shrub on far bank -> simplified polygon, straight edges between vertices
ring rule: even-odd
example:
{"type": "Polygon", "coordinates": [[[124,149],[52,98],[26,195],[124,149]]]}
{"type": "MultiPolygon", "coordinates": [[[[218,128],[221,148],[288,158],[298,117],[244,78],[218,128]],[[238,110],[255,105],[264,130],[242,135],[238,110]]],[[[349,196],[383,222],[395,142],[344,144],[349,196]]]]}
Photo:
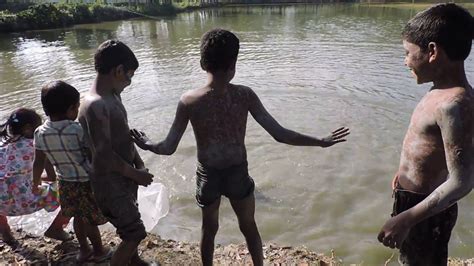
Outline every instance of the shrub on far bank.
{"type": "Polygon", "coordinates": [[[91,23],[103,21],[123,19],[134,17],[135,15],[113,7],[96,4],[92,5],[82,4],[39,4],[30,6],[27,9],[14,14],[0,16],[0,32],[6,32],[36,29],[42,29],[63,27],[75,24],[91,23]]]}

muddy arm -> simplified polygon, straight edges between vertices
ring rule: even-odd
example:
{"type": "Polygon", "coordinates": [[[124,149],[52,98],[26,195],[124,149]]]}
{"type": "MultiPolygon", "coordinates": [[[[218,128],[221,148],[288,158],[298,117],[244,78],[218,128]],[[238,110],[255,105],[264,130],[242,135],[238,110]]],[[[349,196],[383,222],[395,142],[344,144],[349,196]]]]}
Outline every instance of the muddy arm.
{"type": "Polygon", "coordinates": [[[347,141],[343,138],[349,134],[349,130],[346,128],[340,128],[332,132],[329,136],[322,138],[313,137],[296,132],[281,126],[264,107],[259,98],[252,90],[248,88],[249,92],[249,110],[254,119],[277,141],[286,144],[298,146],[315,146],[328,147],[340,142],[347,141]]]}
{"type": "Polygon", "coordinates": [[[416,223],[440,212],[444,210],[465,196],[471,191],[474,184],[474,176],[472,172],[472,162],[473,157],[472,138],[473,133],[472,128],[473,124],[471,115],[468,107],[463,108],[462,103],[455,102],[442,109],[438,123],[441,130],[445,152],[446,162],[449,174],[448,179],[429,195],[426,199],[415,206],[411,212],[414,222],[416,223]]]}
{"type": "Polygon", "coordinates": [[[140,131],[134,130],[131,131],[131,134],[134,141],[139,147],[145,150],[149,150],[157,154],[164,155],[169,155],[173,154],[176,150],[179,143],[186,129],[189,119],[189,117],[186,106],[181,98],[178,104],[174,121],[166,138],[162,141],[157,143],[153,143],[146,135],[146,134],[140,131]]]}

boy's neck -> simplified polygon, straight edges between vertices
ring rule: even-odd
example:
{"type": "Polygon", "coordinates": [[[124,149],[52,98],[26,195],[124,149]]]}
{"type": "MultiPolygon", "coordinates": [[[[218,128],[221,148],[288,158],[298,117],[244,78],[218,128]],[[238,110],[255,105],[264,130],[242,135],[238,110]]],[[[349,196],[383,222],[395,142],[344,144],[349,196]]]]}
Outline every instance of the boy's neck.
{"type": "Polygon", "coordinates": [[[215,73],[207,72],[207,85],[213,89],[216,90],[226,90],[228,86],[230,83],[230,81],[228,77],[225,73],[219,72],[220,73],[215,73]]]}
{"type": "Polygon", "coordinates": [[[50,115],[49,118],[50,121],[54,122],[66,120],[71,120],[65,115],[50,115]]]}
{"type": "Polygon", "coordinates": [[[97,94],[101,95],[105,95],[120,94],[120,90],[114,87],[114,81],[112,77],[110,75],[106,74],[102,74],[98,73],[94,82],[93,89],[97,94]]]}
{"type": "Polygon", "coordinates": [[[436,76],[433,80],[433,89],[446,89],[456,87],[470,87],[470,86],[465,73],[464,62],[454,62],[452,63],[448,63],[444,64],[435,75],[436,76]]]}

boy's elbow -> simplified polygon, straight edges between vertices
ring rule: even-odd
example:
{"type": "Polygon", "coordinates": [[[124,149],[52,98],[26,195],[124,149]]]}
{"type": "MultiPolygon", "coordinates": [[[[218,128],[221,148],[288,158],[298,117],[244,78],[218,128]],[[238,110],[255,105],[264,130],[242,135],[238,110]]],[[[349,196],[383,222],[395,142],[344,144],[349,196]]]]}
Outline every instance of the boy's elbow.
{"type": "Polygon", "coordinates": [[[157,149],[154,149],[153,152],[154,152],[161,155],[171,155],[176,151],[177,147],[176,145],[171,145],[164,143],[160,143],[157,147],[157,149]]]}
{"type": "Polygon", "coordinates": [[[285,139],[281,136],[276,135],[272,137],[274,138],[274,140],[280,143],[287,143],[285,139]]]}

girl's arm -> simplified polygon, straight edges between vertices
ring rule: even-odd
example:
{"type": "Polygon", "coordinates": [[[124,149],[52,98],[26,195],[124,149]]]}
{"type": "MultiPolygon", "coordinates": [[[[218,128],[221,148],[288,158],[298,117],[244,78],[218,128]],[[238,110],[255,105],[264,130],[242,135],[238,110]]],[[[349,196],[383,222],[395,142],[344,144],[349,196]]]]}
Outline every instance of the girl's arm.
{"type": "Polygon", "coordinates": [[[35,152],[35,157],[33,165],[33,193],[36,194],[40,191],[39,190],[38,188],[41,183],[41,176],[45,168],[45,164],[47,159],[45,153],[41,150],[36,149],[35,152]]]}

